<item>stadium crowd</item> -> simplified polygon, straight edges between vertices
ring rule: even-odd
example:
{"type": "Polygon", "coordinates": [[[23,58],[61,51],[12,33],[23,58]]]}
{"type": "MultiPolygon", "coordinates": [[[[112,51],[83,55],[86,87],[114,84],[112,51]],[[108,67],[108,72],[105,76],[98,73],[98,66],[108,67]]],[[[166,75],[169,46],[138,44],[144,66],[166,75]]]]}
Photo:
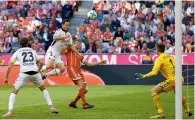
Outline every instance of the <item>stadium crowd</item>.
{"type": "MultiPolygon", "coordinates": [[[[152,1],[148,1],[130,0],[132,1],[122,0],[111,1],[109,0],[104,1],[102,0],[94,0],[92,8],[97,14],[97,18],[92,20],[92,19],[87,18],[82,25],[76,28],[76,33],[73,38],[82,40],[82,45],[80,51],[83,53],[145,53],[148,51],[155,52],[155,44],[162,42],[166,44],[166,53],[174,53],[175,33],[175,6],[173,1],[164,1],[160,2],[152,1]]],[[[56,1],[37,1],[32,0],[28,1],[0,1],[0,53],[14,53],[19,48],[18,39],[22,36],[29,36],[31,39],[30,46],[40,54],[44,54],[53,40],[53,35],[56,29],[59,28],[63,19],[70,19],[76,9],[78,12],[79,1],[68,0],[56,1]]],[[[187,1],[183,1],[182,6],[182,39],[183,43],[182,50],[185,53],[189,53],[194,52],[194,35],[195,31],[194,18],[194,14],[195,10],[193,1],[189,0],[187,1]]]]}
{"type": "Polygon", "coordinates": [[[23,36],[27,36],[31,39],[29,46],[33,48],[35,50],[40,54],[44,54],[45,52],[48,48],[53,40],[53,35],[56,29],[60,28],[61,27],[61,23],[63,19],[69,19],[73,16],[75,11],[78,11],[80,3],[80,1],[79,0],[75,1],[71,0],[54,1],[42,1],[32,0],[26,1],[22,0],[14,1],[7,0],[5,1],[0,1],[0,53],[6,53],[4,54],[10,53],[14,53],[20,46],[18,42],[20,37],[23,36]]]}
{"type": "MultiPolygon", "coordinates": [[[[115,2],[108,0],[105,1],[101,0],[94,0],[94,5],[93,3],[92,9],[96,11],[97,15],[97,19],[91,20],[87,19],[83,25],[77,28],[77,33],[75,37],[83,39],[82,52],[93,53],[146,53],[146,51],[155,52],[155,44],[162,42],[166,44],[166,53],[174,53],[175,33],[175,6],[173,1],[165,1],[159,2],[159,0],[155,1],[144,1],[134,0],[130,1],[124,0],[123,1],[117,0],[115,2]]],[[[183,42],[182,51],[185,53],[189,53],[194,52],[194,35],[195,31],[194,20],[194,14],[195,10],[193,1],[184,1],[182,5],[182,17],[183,42]]]]}

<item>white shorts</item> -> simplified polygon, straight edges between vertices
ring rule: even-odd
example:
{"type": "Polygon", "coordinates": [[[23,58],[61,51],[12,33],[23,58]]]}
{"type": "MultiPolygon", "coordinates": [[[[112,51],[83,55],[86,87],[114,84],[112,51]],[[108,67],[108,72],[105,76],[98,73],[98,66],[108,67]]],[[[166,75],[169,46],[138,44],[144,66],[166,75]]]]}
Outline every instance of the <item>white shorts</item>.
{"type": "Polygon", "coordinates": [[[46,53],[45,60],[45,64],[47,64],[49,59],[53,59],[54,61],[54,65],[53,63],[54,66],[59,63],[65,64],[64,63],[60,54],[59,54],[53,50],[51,49],[53,48],[49,47],[46,53]]]}
{"type": "Polygon", "coordinates": [[[31,82],[38,87],[42,86],[44,83],[43,81],[40,73],[38,73],[34,75],[30,75],[22,73],[19,73],[19,75],[17,79],[18,80],[16,80],[14,85],[15,89],[20,90],[20,88],[21,88],[29,82],[31,82]]]}

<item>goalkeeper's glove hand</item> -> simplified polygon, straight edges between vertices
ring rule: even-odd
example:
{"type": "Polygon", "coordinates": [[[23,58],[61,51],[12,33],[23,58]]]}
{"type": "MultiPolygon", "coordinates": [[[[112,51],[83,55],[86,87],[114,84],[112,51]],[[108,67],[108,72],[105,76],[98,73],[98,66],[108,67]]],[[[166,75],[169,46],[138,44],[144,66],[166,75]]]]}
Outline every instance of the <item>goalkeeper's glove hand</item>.
{"type": "Polygon", "coordinates": [[[135,73],[135,77],[137,81],[138,80],[143,79],[144,75],[144,74],[139,73],[135,73]]]}

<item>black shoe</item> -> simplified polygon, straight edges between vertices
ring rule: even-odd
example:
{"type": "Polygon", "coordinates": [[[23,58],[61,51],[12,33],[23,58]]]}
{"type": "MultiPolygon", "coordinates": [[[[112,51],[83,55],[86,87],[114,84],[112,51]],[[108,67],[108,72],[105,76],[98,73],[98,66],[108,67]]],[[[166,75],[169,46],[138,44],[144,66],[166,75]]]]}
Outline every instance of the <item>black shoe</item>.
{"type": "Polygon", "coordinates": [[[187,117],[191,117],[193,114],[190,112],[188,112],[187,115],[187,117]]]}
{"type": "Polygon", "coordinates": [[[83,109],[87,109],[92,108],[95,106],[87,103],[84,105],[83,104],[83,109]]]}
{"type": "Polygon", "coordinates": [[[69,107],[76,108],[77,108],[76,103],[75,105],[72,101],[69,105],[69,107]]]}
{"type": "Polygon", "coordinates": [[[44,73],[42,76],[42,80],[45,80],[46,79],[46,75],[44,73]]]}

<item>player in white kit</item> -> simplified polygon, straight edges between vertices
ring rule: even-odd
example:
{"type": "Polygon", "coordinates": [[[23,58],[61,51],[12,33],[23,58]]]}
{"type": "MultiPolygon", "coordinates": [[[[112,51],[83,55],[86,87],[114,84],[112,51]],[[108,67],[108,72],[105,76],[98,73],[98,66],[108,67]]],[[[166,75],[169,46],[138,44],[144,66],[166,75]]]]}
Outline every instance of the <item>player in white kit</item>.
{"type": "Polygon", "coordinates": [[[59,74],[64,72],[65,69],[63,60],[62,59],[61,54],[60,54],[62,50],[68,48],[66,47],[70,47],[76,54],[80,54],[77,49],[73,46],[73,42],[71,34],[67,31],[69,31],[70,21],[65,19],[62,23],[62,28],[61,28],[57,30],[56,31],[53,37],[53,41],[51,45],[47,51],[46,53],[46,57],[45,59],[46,65],[43,66],[41,70],[41,72],[51,68],[55,67],[54,69],[49,72],[45,74],[43,74],[42,79],[44,79],[48,76],[59,75],[59,74]]]}
{"type": "Polygon", "coordinates": [[[45,89],[43,79],[42,81],[41,75],[39,72],[42,66],[43,65],[35,51],[31,48],[27,47],[28,45],[28,38],[21,38],[20,41],[21,48],[16,51],[11,58],[11,60],[8,68],[6,73],[6,77],[4,81],[4,82],[7,86],[8,82],[8,77],[10,73],[11,70],[17,59],[20,63],[20,72],[16,81],[15,80],[14,88],[9,98],[9,111],[4,115],[1,117],[11,117],[15,100],[15,98],[20,89],[29,82],[31,82],[35,84],[41,90],[46,101],[49,106],[51,112],[54,113],[58,114],[58,110],[57,110],[53,107],[52,102],[49,95],[48,91],[45,89]]]}

